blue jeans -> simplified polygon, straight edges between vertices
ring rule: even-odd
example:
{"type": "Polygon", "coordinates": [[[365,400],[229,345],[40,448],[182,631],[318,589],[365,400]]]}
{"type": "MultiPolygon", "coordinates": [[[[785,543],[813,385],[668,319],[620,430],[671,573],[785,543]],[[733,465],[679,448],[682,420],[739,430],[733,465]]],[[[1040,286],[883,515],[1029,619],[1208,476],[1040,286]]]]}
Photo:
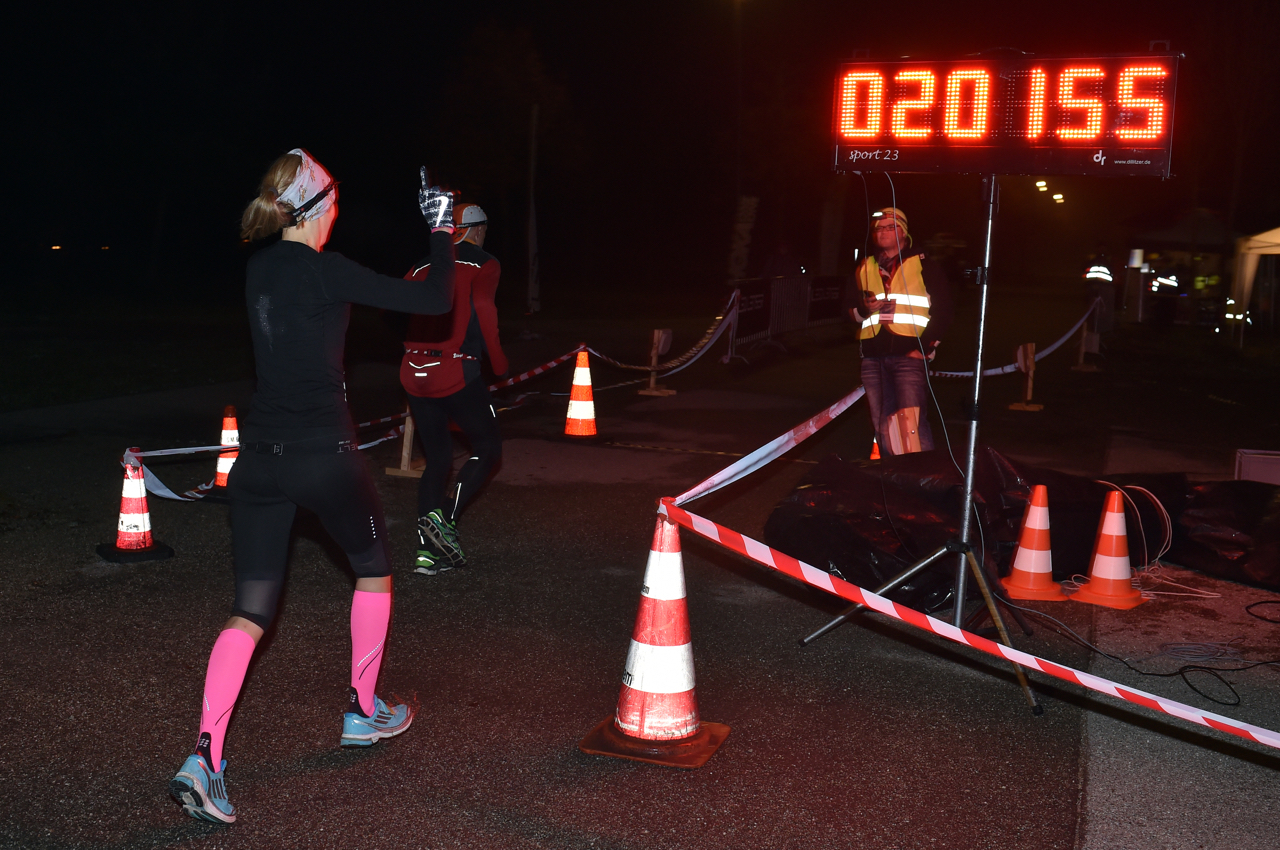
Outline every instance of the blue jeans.
{"type": "Polygon", "coordinates": [[[893,453],[888,435],[888,421],[890,416],[900,410],[914,407],[919,408],[918,434],[922,451],[930,451],[935,448],[927,416],[929,397],[926,369],[928,361],[903,355],[864,357],[861,362],[861,377],[881,454],[893,453]]]}

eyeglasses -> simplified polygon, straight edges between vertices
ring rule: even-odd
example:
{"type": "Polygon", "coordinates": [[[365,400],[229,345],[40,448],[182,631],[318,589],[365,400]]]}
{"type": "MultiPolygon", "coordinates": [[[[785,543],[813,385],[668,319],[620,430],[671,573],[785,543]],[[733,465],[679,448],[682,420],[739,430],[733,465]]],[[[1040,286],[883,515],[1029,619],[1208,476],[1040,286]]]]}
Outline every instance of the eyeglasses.
{"type": "Polygon", "coordinates": [[[896,230],[899,226],[894,223],[888,223],[886,224],[878,224],[873,227],[873,232],[896,230]]]}

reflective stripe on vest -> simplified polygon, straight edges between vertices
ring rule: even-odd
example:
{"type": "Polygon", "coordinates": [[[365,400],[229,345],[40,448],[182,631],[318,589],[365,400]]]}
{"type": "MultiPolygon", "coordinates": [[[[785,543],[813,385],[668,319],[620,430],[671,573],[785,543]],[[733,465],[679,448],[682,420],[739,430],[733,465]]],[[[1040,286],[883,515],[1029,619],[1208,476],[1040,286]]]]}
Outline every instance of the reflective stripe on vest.
{"type": "Polygon", "coordinates": [[[890,332],[904,336],[919,336],[929,322],[930,301],[923,279],[920,255],[914,255],[903,261],[889,280],[889,292],[885,293],[883,280],[876,260],[870,257],[864,262],[859,272],[859,281],[863,290],[871,292],[878,299],[886,299],[894,303],[893,315],[874,313],[861,324],[860,339],[870,339],[885,326],[890,332]]]}

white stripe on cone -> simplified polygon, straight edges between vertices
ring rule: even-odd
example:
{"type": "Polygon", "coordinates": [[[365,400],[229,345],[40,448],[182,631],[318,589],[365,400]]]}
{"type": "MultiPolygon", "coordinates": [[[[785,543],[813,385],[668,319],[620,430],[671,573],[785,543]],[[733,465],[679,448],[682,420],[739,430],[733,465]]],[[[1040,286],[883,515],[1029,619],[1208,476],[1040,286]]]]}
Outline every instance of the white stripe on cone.
{"type": "Polygon", "coordinates": [[[133,533],[149,532],[151,528],[149,513],[139,514],[120,514],[118,522],[118,532],[133,533]]]}
{"type": "Polygon", "coordinates": [[[625,666],[624,683],[636,690],[657,694],[675,694],[692,690],[695,686],[691,643],[678,646],[656,646],[639,643],[632,639],[625,666]]]}
{"type": "Polygon", "coordinates": [[[595,419],[593,400],[576,400],[570,399],[567,414],[567,419],[595,419]]]}
{"type": "Polygon", "coordinates": [[[146,497],[145,481],[141,475],[136,478],[125,477],[123,481],[122,492],[123,498],[142,499],[146,497]]]}
{"type": "Polygon", "coordinates": [[[1123,537],[1127,535],[1124,513],[1120,511],[1113,512],[1108,510],[1104,518],[1101,531],[1102,534],[1110,535],[1116,537],[1123,537]]]}
{"type": "Polygon", "coordinates": [[[1130,580],[1132,576],[1130,562],[1128,556],[1114,556],[1099,554],[1094,557],[1090,574],[1090,578],[1108,579],[1126,581],[1130,580]]]}
{"type": "Polygon", "coordinates": [[[651,550],[646,568],[645,585],[642,592],[646,596],[654,599],[669,600],[684,599],[686,595],[681,552],[668,553],[651,550]]]}

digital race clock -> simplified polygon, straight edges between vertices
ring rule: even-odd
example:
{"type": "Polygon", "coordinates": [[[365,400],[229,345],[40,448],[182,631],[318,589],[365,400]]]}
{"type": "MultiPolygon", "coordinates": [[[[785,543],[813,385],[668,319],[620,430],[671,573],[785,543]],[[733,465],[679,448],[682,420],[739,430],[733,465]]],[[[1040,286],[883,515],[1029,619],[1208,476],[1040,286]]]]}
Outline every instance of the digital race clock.
{"type": "Polygon", "coordinates": [[[1178,55],[1151,54],[1136,56],[1049,59],[1029,57],[937,62],[909,61],[876,63],[858,62],[843,65],[836,80],[834,124],[836,171],[961,172],[1028,174],[1169,175],[1178,55]]]}

